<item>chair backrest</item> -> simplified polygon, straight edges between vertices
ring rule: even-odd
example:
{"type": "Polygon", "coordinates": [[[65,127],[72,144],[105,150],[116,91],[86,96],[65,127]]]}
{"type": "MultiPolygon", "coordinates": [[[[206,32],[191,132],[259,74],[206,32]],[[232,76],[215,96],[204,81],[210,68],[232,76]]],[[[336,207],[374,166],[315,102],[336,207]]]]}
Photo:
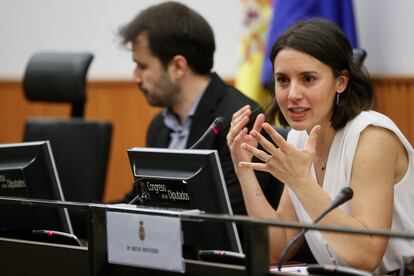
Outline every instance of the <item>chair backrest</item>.
{"type": "Polygon", "coordinates": [[[354,48],[353,51],[353,58],[356,63],[360,65],[362,65],[367,55],[367,51],[361,48],[354,48]]]}
{"type": "Polygon", "coordinates": [[[24,90],[26,98],[32,101],[55,102],[64,102],[72,104],[72,117],[83,117],[84,113],[84,105],[86,101],[86,95],[85,91],[86,77],[89,66],[93,58],[92,53],[67,53],[41,52],[33,55],[28,62],[25,72],[23,83],[24,90]]]}
{"type": "Polygon", "coordinates": [[[26,125],[24,141],[33,141],[48,140],[50,141],[63,191],[66,200],[85,202],[101,202],[103,198],[105,180],[111,139],[112,126],[109,122],[91,121],[86,121],[82,119],[73,119],[71,120],[38,118],[40,119],[29,119],[26,125]]]}
{"type": "MultiPolygon", "coordinates": [[[[24,136],[24,141],[50,140],[51,145],[65,200],[85,202],[101,202],[103,198],[112,133],[112,123],[102,121],[94,121],[83,119],[83,107],[86,101],[86,76],[89,65],[93,57],[90,53],[40,53],[34,55],[29,61],[23,81],[26,98],[32,101],[59,102],[65,102],[73,104],[72,118],[43,118],[29,119],[26,124],[24,136]]],[[[69,210],[70,215],[75,233],[79,238],[85,238],[87,234],[86,219],[86,213],[78,210],[69,210]]]]}

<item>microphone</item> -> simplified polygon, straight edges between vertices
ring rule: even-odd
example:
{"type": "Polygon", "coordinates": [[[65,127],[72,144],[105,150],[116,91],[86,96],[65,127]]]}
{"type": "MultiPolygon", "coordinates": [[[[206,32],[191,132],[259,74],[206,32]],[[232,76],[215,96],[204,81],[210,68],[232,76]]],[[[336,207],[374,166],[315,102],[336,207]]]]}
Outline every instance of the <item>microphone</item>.
{"type": "MultiPolygon", "coordinates": [[[[312,223],[316,223],[320,221],[323,217],[334,209],[346,202],[350,200],[353,196],[353,192],[352,188],[348,187],[344,187],[331,203],[329,207],[324,210],[312,223]]],[[[278,270],[281,271],[281,269],[285,262],[288,253],[295,243],[304,236],[308,229],[302,229],[297,235],[293,237],[283,250],[278,264],[278,270]]]]}
{"type": "Polygon", "coordinates": [[[222,117],[217,117],[213,122],[208,128],[203,135],[199,138],[197,142],[192,145],[189,149],[196,149],[208,138],[217,135],[223,128],[225,124],[225,119],[222,117]]]}

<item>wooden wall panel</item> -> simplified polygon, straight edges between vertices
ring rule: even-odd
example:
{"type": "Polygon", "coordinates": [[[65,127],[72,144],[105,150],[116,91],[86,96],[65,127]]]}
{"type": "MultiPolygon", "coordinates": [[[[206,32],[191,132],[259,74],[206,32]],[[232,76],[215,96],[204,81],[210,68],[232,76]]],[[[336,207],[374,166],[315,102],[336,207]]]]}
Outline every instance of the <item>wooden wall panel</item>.
{"type": "MultiPolygon", "coordinates": [[[[127,156],[127,149],[136,146],[145,146],[146,129],[151,119],[159,110],[148,106],[145,99],[135,86],[127,81],[90,81],[88,85],[88,102],[86,108],[86,119],[111,121],[114,127],[105,194],[105,201],[121,198],[131,187],[132,179],[131,172],[127,156]]],[[[0,81],[0,143],[22,142],[24,123],[28,117],[39,116],[68,117],[70,113],[70,106],[65,104],[48,104],[30,103],[25,100],[20,81],[0,81]]],[[[414,143],[414,123],[411,108],[414,104],[414,78],[374,77],[373,81],[377,102],[376,109],[392,118],[413,145],[414,143]]]]}
{"type": "Polygon", "coordinates": [[[396,123],[413,146],[414,144],[414,128],[413,113],[410,108],[414,107],[414,78],[390,77],[377,77],[373,79],[373,83],[377,101],[376,106],[376,110],[380,111],[388,116],[396,123]]]}
{"type": "Polygon", "coordinates": [[[132,183],[132,176],[127,154],[127,150],[132,147],[139,146],[145,146],[146,130],[150,121],[159,110],[148,105],[144,97],[138,90],[136,86],[127,81],[123,82],[93,82],[88,85],[88,105],[86,108],[86,118],[91,119],[98,119],[110,121],[113,125],[112,145],[107,178],[107,184],[104,199],[108,201],[121,198],[130,190],[132,183]]]}
{"type": "MultiPolygon", "coordinates": [[[[108,201],[121,198],[131,188],[132,177],[127,155],[127,149],[136,146],[144,146],[147,126],[152,118],[159,110],[148,106],[144,98],[135,86],[127,81],[112,81],[104,82],[88,82],[88,99],[85,117],[92,120],[103,120],[110,121],[113,125],[113,132],[105,194],[104,199],[108,201]]],[[[35,116],[40,117],[70,117],[70,105],[64,104],[43,104],[26,102],[20,82],[6,81],[0,81],[0,143],[22,142],[24,125],[27,118],[35,116]]]]}
{"type": "Polygon", "coordinates": [[[33,116],[42,116],[50,114],[56,117],[65,117],[71,111],[67,105],[56,105],[50,106],[38,103],[29,105],[27,103],[22,92],[21,84],[18,82],[0,82],[0,125],[1,129],[0,134],[0,143],[21,142],[23,135],[23,129],[24,123],[28,115],[33,116]]]}

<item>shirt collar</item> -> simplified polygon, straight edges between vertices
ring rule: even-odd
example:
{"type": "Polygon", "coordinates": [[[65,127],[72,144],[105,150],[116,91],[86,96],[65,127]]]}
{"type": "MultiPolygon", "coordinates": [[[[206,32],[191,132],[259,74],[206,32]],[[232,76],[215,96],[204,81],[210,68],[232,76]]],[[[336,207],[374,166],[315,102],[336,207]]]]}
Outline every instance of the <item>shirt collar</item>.
{"type": "Polygon", "coordinates": [[[171,130],[175,132],[177,131],[181,131],[185,128],[189,127],[191,123],[191,120],[194,115],[199,104],[201,99],[203,96],[209,83],[207,83],[207,85],[194,102],[189,111],[187,115],[187,117],[183,125],[180,124],[178,117],[172,110],[169,106],[163,111],[164,121],[165,125],[171,130]]]}

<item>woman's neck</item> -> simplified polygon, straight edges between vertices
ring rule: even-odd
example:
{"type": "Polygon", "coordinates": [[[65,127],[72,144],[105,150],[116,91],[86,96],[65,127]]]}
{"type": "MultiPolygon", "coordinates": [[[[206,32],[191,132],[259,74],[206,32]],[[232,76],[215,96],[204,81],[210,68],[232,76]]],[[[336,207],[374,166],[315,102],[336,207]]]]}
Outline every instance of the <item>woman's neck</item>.
{"type": "Polygon", "coordinates": [[[315,173],[316,179],[320,186],[323,186],[324,179],[325,177],[325,173],[327,169],[327,164],[331,145],[335,136],[336,132],[333,128],[325,129],[325,131],[321,131],[318,136],[318,140],[316,145],[315,154],[313,162],[315,173]]]}
{"type": "Polygon", "coordinates": [[[320,161],[317,163],[321,163],[324,170],[326,168],[326,164],[328,157],[331,145],[335,136],[336,132],[332,127],[329,128],[321,129],[320,133],[319,133],[315,151],[315,160],[316,160],[320,161]]]}

